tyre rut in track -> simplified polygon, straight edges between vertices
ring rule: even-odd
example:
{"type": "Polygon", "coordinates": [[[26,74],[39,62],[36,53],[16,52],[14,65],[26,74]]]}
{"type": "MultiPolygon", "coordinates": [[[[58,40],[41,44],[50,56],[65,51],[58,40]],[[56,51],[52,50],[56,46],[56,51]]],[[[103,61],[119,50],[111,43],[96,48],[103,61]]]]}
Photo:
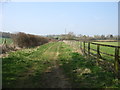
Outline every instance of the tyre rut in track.
{"type": "Polygon", "coordinates": [[[71,86],[69,82],[69,80],[64,74],[62,69],[60,68],[58,62],[57,64],[57,59],[59,54],[59,50],[60,44],[59,45],[57,44],[55,45],[53,45],[55,46],[50,48],[52,51],[53,48],[57,50],[53,53],[51,53],[51,51],[50,50],[47,52],[45,53],[50,53],[52,54],[51,56],[52,63],[51,61],[52,67],[49,67],[45,72],[43,75],[42,79],[44,83],[43,86],[43,88],[71,88],[71,86]]]}

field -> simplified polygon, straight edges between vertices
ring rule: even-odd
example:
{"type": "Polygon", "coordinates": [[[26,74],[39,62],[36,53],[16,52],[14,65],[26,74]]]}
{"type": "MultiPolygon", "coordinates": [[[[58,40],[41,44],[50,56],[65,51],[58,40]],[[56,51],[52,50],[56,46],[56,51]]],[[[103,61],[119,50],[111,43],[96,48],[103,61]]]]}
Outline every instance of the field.
{"type": "Polygon", "coordinates": [[[13,43],[12,39],[9,38],[0,38],[0,44],[3,44],[5,40],[6,39],[6,43],[8,44],[12,44],[13,43]]]}
{"type": "Polygon", "coordinates": [[[100,67],[95,64],[95,60],[88,59],[81,55],[80,53],[76,52],[76,50],[67,44],[63,42],[52,42],[40,46],[36,48],[25,49],[19,50],[15,52],[9,52],[9,56],[3,58],[2,60],[3,64],[2,66],[3,72],[3,88],[28,88],[26,87],[33,88],[72,88],[70,87],[77,88],[109,88],[107,87],[116,88],[120,88],[119,83],[120,85],[120,81],[119,80],[114,78],[114,73],[107,71],[100,67]]]}
{"type": "Polygon", "coordinates": [[[119,46],[119,43],[117,42],[95,42],[93,43],[97,43],[109,45],[119,46]]]}

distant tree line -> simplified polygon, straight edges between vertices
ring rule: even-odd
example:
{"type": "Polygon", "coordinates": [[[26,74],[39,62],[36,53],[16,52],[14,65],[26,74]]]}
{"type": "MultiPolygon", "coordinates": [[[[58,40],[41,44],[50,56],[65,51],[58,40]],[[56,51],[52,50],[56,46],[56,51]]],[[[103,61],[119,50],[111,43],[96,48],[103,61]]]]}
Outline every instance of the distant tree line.
{"type": "Polygon", "coordinates": [[[97,35],[91,36],[79,34],[80,35],[76,35],[72,32],[67,33],[69,34],[54,35],[48,35],[45,37],[36,35],[28,34],[20,32],[15,34],[7,32],[0,32],[0,37],[5,38],[12,38],[14,43],[14,44],[22,48],[23,47],[31,47],[41,45],[50,41],[61,40],[120,40],[120,36],[116,35],[108,34],[110,35],[97,35]]]}
{"type": "Polygon", "coordinates": [[[47,35],[47,37],[56,39],[61,40],[120,40],[120,36],[116,35],[108,34],[110,35],[97,35],[91,36],[79,34],[80,35],[76,35],[72,32],[69,32],[68,34],[54,35],[47,35]]]}
{"type": "Polygon", "coordinates": [[[118,40],[118,35],[114,35],[111,34],[107,35],[96,35],[92,36],[82,35],[78,35],[78,38],[82,40],[118,40]]]}
{"type": "Polygon", "coordinates": [[[7,32],[0,32],[0,37],[3,38],[10,38],[11,37],[11,33],[7,32]]]}

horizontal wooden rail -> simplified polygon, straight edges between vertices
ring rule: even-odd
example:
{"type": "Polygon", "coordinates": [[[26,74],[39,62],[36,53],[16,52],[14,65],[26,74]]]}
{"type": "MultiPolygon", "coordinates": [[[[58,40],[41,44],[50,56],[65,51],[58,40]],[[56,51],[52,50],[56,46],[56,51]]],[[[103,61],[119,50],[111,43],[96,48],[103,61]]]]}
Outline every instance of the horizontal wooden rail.
{"type": "Polygon", "coordinates": [[[120,48],[120,46],[116,46],[110,45],[101,44],[95,43],[90,43],[96,45],[97,45],[110,47],[114,47],[115,49],[115,47],[120,48]]]}
{"type": "Polygon", "coordinates": [[[114,56],[115,58],[115,55],[106,53],[105,52],[101,52],[99,53],[104,54],[110,56],[114,56]]]}
{"type": "MultiPolygon", "coordinates": [[[[110,54],[103,52],[100,51],[101,54],[104,54],[110,56],[114,56],[115,58],[115,55],[111,54],[110,54]]],[[[90,47],[91,50],[96,51],[98,50],[91,48],[90,47]]],[[[119,57],[120,59],[120,56],[119,57]]]]}
{"type": "Polygon", "coordinates": [[[96,51],[98,50],[91,48],[90,47],[91,50],[96,51]]]}
{"type": "Polygon", "coordinates": [[[90,52],[91,55],[96,56],[98,55],[90,52]]]}

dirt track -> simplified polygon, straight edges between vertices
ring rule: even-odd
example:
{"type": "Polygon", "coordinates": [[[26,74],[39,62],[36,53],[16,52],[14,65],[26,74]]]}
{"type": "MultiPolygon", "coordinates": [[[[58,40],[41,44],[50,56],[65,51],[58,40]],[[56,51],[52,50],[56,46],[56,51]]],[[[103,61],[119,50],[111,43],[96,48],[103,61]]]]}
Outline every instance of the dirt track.
{"type": "Polygon", "coordinates": [[[53,46],[52,48],[51,46],[51,50],[53,48],[57,48],[56,51],[57,52],[52,53],[48,51],[49,52],[45,52],[50,54],[52,58],[51,57],[52,63],[52,67],[49,67],[45,72],[43,75],[42,79],[44,83],[44,86],[42,87],[47,88],[71,88],[71,86],[69,82],[69,80],[64,74],[62,70],[59,66],[59,64],[57,64],[57,58],[59,54],[59,47],[61,46],[53,46]]]}
{"type": "Polygon", "coordinates": [[[20,77],[16,85],[18,85],[14,87],[17,88],[71,88],[71,84],[69,83],[69,79],[64,75],[63,71],[59,66],[57,59],[59,54],[59,49],[60,45],[55,45],[57,44],[50,46],[49,48],[45,49],[43,54],[42,55],[46,57],[49,57],[49,60],[51,60],[51,67],[48,67],[42,74],[37,81],[36,80],[37,85],[33,85],[33,83],[34,83],[30,77],[30,76],[34,74],[34,66],[36,65],[33,65],[33,68],[30,68],[29,71],[25,72],[23,75],[23,77],[20,77]],[[55,51],[52,50],[54,49],[55,51]]]}

